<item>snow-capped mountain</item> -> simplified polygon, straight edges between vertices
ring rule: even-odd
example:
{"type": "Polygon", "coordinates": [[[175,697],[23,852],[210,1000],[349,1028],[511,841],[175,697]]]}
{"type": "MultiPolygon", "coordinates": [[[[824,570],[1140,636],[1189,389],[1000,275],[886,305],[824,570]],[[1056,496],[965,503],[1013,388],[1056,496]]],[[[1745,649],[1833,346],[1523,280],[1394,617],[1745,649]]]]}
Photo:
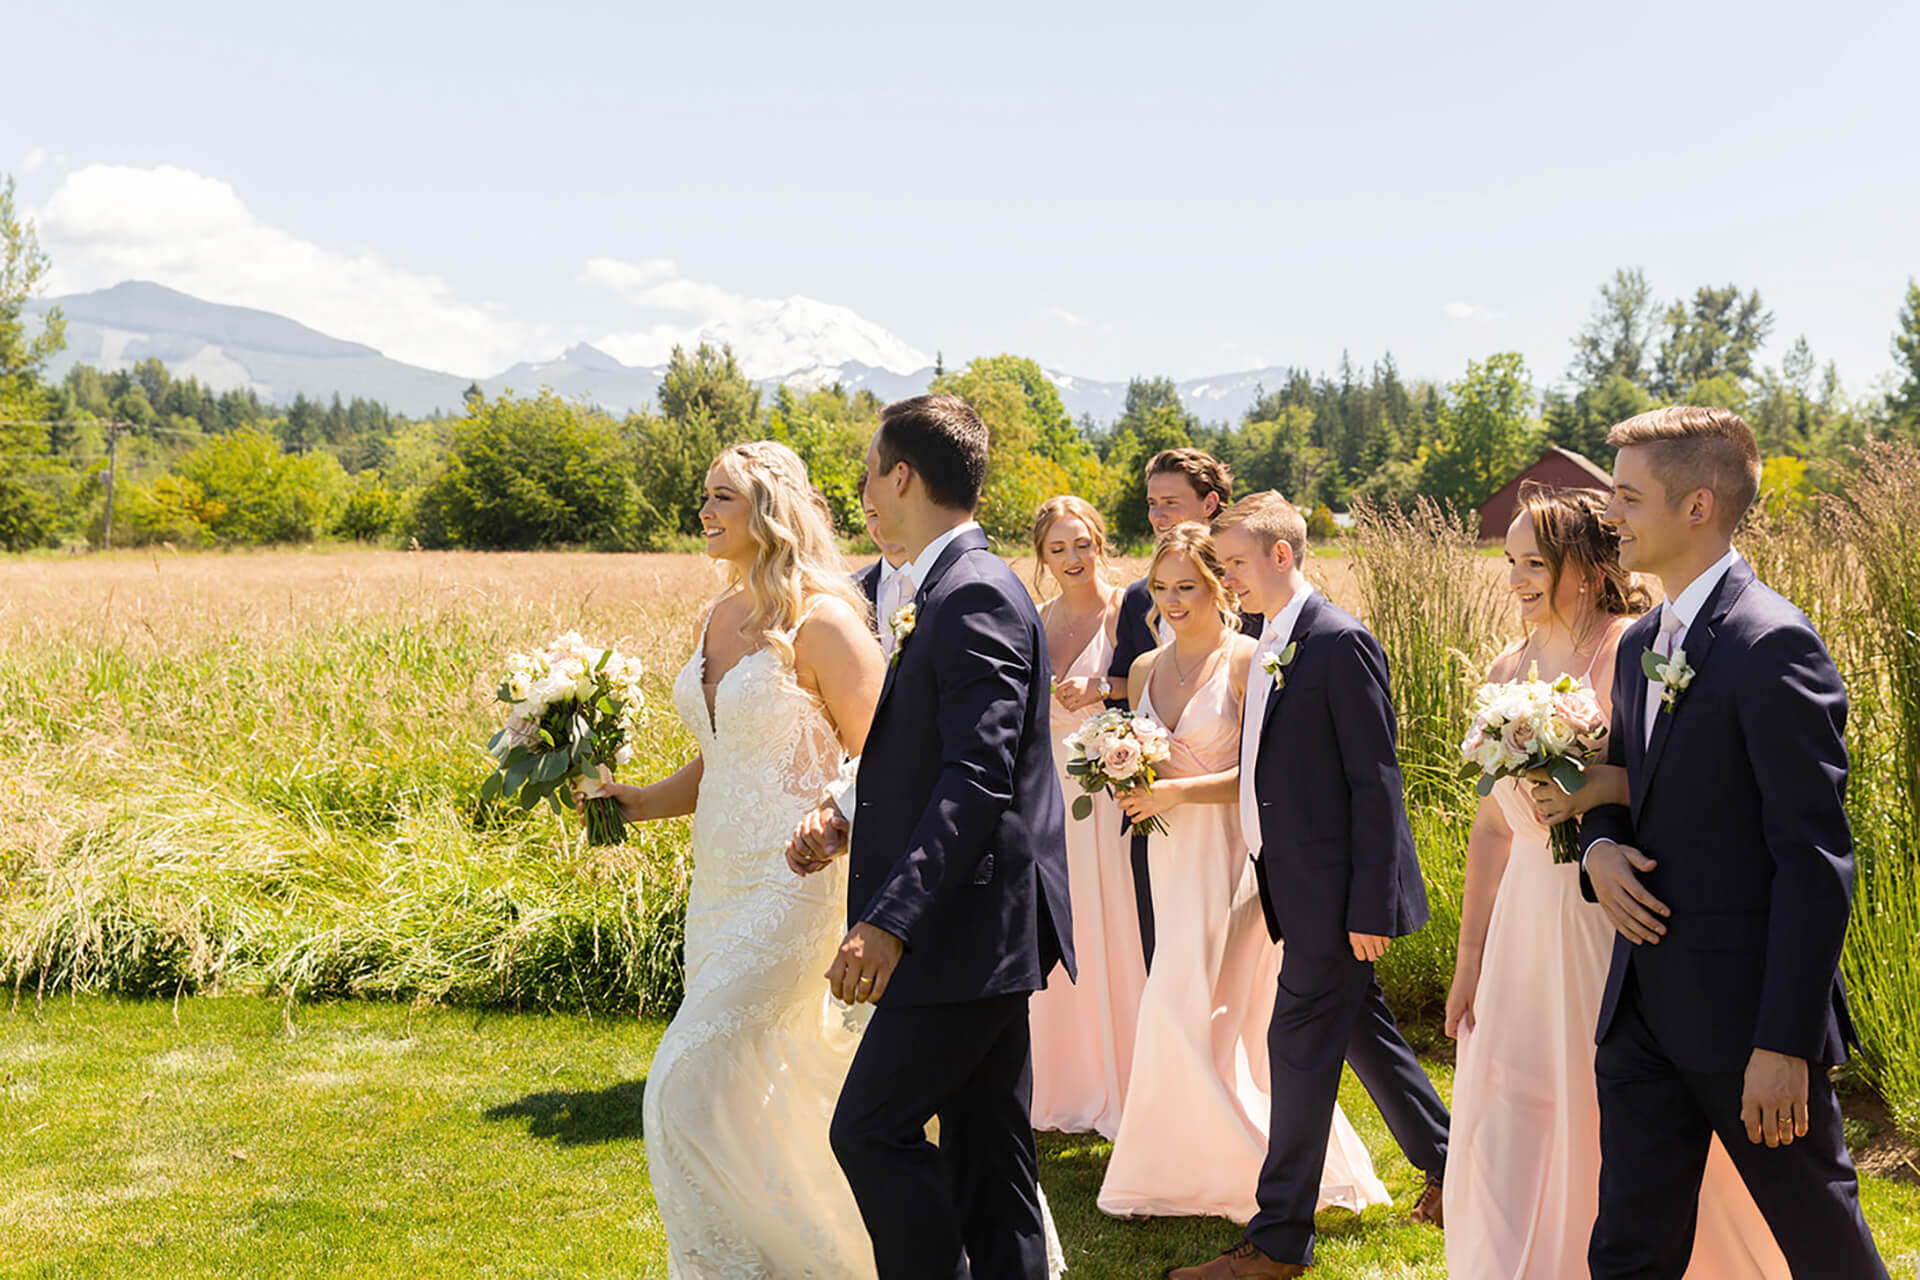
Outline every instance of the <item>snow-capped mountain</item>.
{"type": "MultiPolygon", "coordinates": [[[[753,379],[780,379],[806,371],[855,363],[904,375],[932,365],[929,356],[846,307],[797,296],[781,300],[737,299],[732,308],[734,314],[701,325],[690,341],[730,345],[743,372],[753,379]]],[[[688,342],[686,331],[664,327],[636,332],[608,334],[598,344],[634,367],[663,365],[674,342],[688,342]]]]}
{"type": "MultiPolygon", "coordinates": [[[[333,338],[271,312],[211,303],[153,283],[126,282],[95,292],[28,302],[29,312],[58,305],[67,319],[68,348],[50,363],[56,378],[77,362],[105,369],[126,368],[144,359],[158,358],[178,377],[192,376],[215,390],[250,388],[269,401],[365,397],[411,416],[457,409],[471,380],[389,359],[372,347],[333,338]]],[[[775,302],[743,300],[737,315],[709,324],[697,340],[730,343],[743,371],[767,392],[782,384],[808,389],[836,384],[891,400],[924,392],[934,376],[933,363],[921,351],[846,308],[797,297],[775,302]]],[[[547,387],[566,397],[583,397],[614,412],[637,410],[654,402],[673,341],[686,342],[684,331],[663,329],[607,336],[595,344],[577,343],[550,360],[523,362],[479,383],[491,395],[508,388],[525,395],[547,387]]],[[[1176,383],[1184,404],[1204,420],[1236,420],[1254,398],[1257,385],[1279,386],[1286,371],[1273,367],[1176,383]]],[[[1111,423],[1124,409],[1127,383],[1087,379],[1048,369],[1069,414],[1111,423]]]]}

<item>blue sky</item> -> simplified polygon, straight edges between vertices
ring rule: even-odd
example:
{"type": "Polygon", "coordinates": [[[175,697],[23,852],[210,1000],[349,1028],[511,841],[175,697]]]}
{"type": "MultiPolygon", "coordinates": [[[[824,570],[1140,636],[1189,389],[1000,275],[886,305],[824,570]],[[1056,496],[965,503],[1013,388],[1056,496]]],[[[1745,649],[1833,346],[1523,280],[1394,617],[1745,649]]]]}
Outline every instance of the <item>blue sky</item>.
{"type": "Polygon", "coordinates": [[[1891,368],[1888,342],[1908,276],[1920,275],[1920,161],[1910,96],[1920,5],[1467,5],[719,5],[127,4],[65,0],[8,16],[8,71],[0,91],[0,170],[15,174],[66,290],[142,275],[217,300],[266,307],[419,363],[480,375],[585,338],[635,361],[675,335],[814,324],[818,341],[907,356],[1015,351],[1084,377],[1205,373],[1394,353],[1408,374],[1452,378],[1469,358],[1517,348],[1541,383],[1558,378],[1599,285],[1618,265],[1643,266],[1662,298],[1724,282],[1759,288],[1778,318],[1768,364],[1801,332],[1858,393],[1891,368]],[[794,296],[832,307],[777,310],[794,296]]]}

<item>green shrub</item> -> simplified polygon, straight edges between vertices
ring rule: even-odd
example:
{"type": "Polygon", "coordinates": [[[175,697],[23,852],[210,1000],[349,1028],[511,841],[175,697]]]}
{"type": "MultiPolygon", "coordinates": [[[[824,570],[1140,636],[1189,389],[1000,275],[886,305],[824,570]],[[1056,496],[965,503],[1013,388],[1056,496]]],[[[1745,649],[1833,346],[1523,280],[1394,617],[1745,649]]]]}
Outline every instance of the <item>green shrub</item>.
{"type": "Polygon", "coordinates": [[[467,415],[454,426],[451,450],[438,474],[418,498],[415,535],[426,546],[495,550],[526,549],[560,545],[588,545],[606,549],[630,549],[637,543],[636,502],[629,446],[617,423],[603,413],[545,391],[529,400],[506,393],[492,400],[476,397],[467,402],[467,415]]]}

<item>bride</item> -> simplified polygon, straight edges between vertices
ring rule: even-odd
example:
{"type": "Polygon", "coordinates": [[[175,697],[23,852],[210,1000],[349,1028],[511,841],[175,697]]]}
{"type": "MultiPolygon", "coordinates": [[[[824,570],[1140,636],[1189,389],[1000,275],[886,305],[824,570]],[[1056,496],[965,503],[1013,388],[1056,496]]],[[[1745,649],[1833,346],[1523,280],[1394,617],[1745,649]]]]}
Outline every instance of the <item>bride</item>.
{"type": "Polygon", "coordinates": [[[677,1280],[875,1276],[872,1248],[850,1189],[828,1144],[829,1122],[870,1007],[839,1004],[823,980],[845,932],[846,861],[807,878],[793,875],[784,857],[788,836],[839,773],[843,757],[861,753],[886,670],[863,600],[838,551],[828,511],[796,453],[778,442],[751,442],[723,450],[707,471],[700,514],[708,555],[722,564],[728,585],[704,614],[698,643],[673,685],[673,703],[700,748],[689,763],[652,786],[589,783],[585,792],[613,795],[630,822],[692,814],[692,877],[685,931],[685,998],[653,1057],[642,1102],[646,1155],[657,1208],[668,1237],[668,1276],[677,1280]]]}

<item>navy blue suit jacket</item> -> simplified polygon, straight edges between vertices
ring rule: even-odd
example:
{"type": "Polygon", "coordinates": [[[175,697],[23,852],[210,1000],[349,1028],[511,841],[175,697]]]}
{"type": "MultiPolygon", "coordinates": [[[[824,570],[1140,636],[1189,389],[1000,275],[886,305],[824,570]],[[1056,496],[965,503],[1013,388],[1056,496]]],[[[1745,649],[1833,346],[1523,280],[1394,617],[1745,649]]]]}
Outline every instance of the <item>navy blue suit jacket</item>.
{"type": "Polygon", "coordinates": [[[1028,592],[977,530],[968,530],[944,548],[915,595],[916,621],[889,668],[862,756],[850,855],[849,922],[867,921],[905,940],[906,950],[881,1002],[911,1005],[952,1003],[1040,989],[1057,961],[1073,971],[1063,806],[1049,731],[1050,670],[1043,627],[1028,592]]]}
{"type": "Polygon", "coordinates": [[[1672,912],[1660,942],[1638,946],[1617,935],[1596,1035],[1604,1040],[1631,971],[1644,1018],[1675,1065],[1695,1071],[1743,1071],[1756,1046],[1829,1066],[1843,1060],[1854,1037],[1838,966],[1853,894],[1852,838],[1844,809],[1846,693],[1830,656],[1804,613],[1767,587],[1742,559],[1731,566],[1690,627],[1681,645],[1696,676],[1668,713],[1655,706],[1652,742],[1645,739],[1647,684],[1641,659],[1658,634],[1658,609],[1627,629],[1618,649],[1608,761],[1628,770],[1631,805],[1596,807],[1582,822],[1582,847],[1602,838],[1639,849],[1659,864],[1642,881],[1672,912]]]}
{"type": "Polygon", "coordinates": [[[877,593],[884,560],[877,560],[856,571],[851,575],[855,583],[864,594],[871,609],[877,607],[877,593]]]}
{"type": "MultiPolygon", "coordinates": [[[[1317,954],[1350,951],[1349,932],[1395,937],[1418,930],[1429,918],[1424,883],[1406,815],[1387,662],[1380,645],[1363,624],[1316,592],[1303,604],[1290,641],[1296,648],[1282,687],[1269,690],[1253,768],[1260,821],[1260,888],[1271,933],[1289,947],[1317,954]]],[[[1272,678],[1256,665],[1249,679],[1272,678]]]]}

